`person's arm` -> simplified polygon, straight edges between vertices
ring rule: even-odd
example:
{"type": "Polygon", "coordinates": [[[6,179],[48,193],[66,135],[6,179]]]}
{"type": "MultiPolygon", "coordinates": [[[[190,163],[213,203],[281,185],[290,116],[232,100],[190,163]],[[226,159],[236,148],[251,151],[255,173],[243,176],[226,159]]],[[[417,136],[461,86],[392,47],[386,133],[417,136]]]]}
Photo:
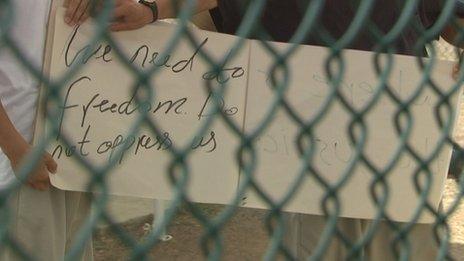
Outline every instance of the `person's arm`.
{"type": "MultiPolygon", "coordinates": [[[[0,100],[0,147],[10,161],[15,172],[31,150],[31,147],[16,129],[9,118],[0,100]]],[[[57,169],[57,165],[49,153],[45,153],[33,172],[28,176],[27,183],[29,185],[33,188],[40,190],[45,190],[50,187],[49,173],[55,173],[57,169]]]]}
{"type": "MultiPolygon", "coordinates": [[[[110,29],[113,31],[132,30],[140,28],[152,22],[153,20],[153,14],[150,8],[132,0],[120,0],[116,2],[116,6],[114,12],[114,17],[115,21],[111,24],[110,29]]],[[[175,0],[155,0],[158,10],[158,15],[157,19],[164,19],[176,17],[176,11],[173,2],[175,0]]],[[[197,0],[194,14],[214,8],[217,6],[217,0],[197,0]]],[[[180,5],[179,10],[186,0],[182,1],[178,1],[180,5]]]]}
{"type": "MultiPolygon", "coordinates": [[[[174,8],[173,3],[172,5],[173,0],[155,0],[158,6],[159,12],[159,19],[163,19],[172,18],[176,17],[175,9],[174,8]]],[[[216,7],[217,7],[217,0],[197,0],[195,14],[212,9],[216,7]]],[[[183,1],[186,2],[185,0],[183,1]]]]}
{"type": "MultiPolygon", "coordinates": [[[[111,24],[110,28],[115,31],[124,30],[131,30],[143,27],[153,21],[153,14],[149,7],[141,4],[134,0],[115,0],[114,19],[116,20],[111,24]]],[[[89,9],[91,0],[66,0],[65,5],[67,8],[65,18],[66,23],[72,26],[83,21],[88,18],[89,9]]],[[[177,17],[173,4],[175,0],[155,0],[158,8],[158,19],[164,19],[177,17]]],[[[217,0],[197,0],[194,13],[197,13],[215,8],[217,5],[217,0]]],[[[181,6],[187,0],[183,0],[178,2],[181,6]]],[[[95,1],[102,1],[100,0],[92,0],[95,1]]]]}
{"type": "MultiPolygon", "coordinates": [[[[421,0],[419,7],[419,14],[421,18],[424,27],[428,28],[432,26],[436,21],[445,5],[447,0],[421,0]]],[[[462,48],[464,45],[455,41],[457,33],[456,29],[450,25],[449,26],[445,26],[440,34],[442,38],[451,44],[462,48]]],[[[458,23],[464,27],[464,0],[455,0],[454,7],[454,14],[458,19],[458,23]]]]}

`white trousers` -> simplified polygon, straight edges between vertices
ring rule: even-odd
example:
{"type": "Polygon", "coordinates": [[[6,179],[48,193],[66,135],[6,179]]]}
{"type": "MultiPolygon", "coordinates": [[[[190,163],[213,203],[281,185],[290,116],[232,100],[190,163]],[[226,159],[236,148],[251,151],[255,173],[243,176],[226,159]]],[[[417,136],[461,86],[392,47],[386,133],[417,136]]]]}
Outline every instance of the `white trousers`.
{"type": "MultiPolygon", "coordinates": [[[[305,260],[312,255],[317,247],[325,228],[326,222],[325,218],[321,216],[298,214],[287,214],[287,229],[284,239],[286,245],[298,260],[305,260]]],[[[373,237],[362,250],[359,256],[353,256],[352,259],[383,261],[397,260],[391,247],[391,243],[396,234],[387,223],[382,221],[379,225],[373,237]]],[[[421,261],[436,260],[438,248],[434,237],[432,224],[416,224],[408,235],[410,246],[410,255],[408,260],[421,261]]],[[[353,244],[364,236],[372,222],[368,220],[340,218],[337,223],[338,228],[349,241],[353,244]]],[[[345,244],[334,235],[324,253],[323,260],[334,261],[344,260],[348,259],[349,251],[345,246],[345,244]]]]}
{"type": "MultiPolygon", "coordinates": [[[[73,241],[81,226],[90,213],[90,195],[84,193],[63,191],[53,188],[47,191],[43,192],[33,189],[27,186],[22,186],[19,190],[12,195],[9,202],[10,215],[9,230],[11,237],[15,239],[28,254],[36,260],[47,261],[63,260],[66,252],[73,244],[73,241]]],[[[0,246],[0,261],[6,261],[19,260],[19,258],[10,247],[4,246],[0,246]]],[[[92,244],[91,237],[86,243],[81,254],[80,259],[86,261],[93,260],[92,244]]]]}

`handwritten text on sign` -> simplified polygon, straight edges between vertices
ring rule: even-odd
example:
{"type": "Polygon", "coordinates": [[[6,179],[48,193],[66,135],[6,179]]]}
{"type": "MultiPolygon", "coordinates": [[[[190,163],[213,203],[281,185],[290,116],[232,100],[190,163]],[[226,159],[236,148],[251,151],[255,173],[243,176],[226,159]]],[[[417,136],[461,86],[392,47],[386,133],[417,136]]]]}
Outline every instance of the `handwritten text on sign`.
{"type": "Polygon", "coordinates": [[[70,80],[62,92],[62,116],[56,141],[64,134],[74,142],[68,146],[58,142],[50,149],[54,156],[64,168],[54,181],[57,186],[69,189],[85,189],[86,176],[79,173],[80,168],[73,159],[77,154],[100,166],[105,165],[117,155],[117,166],[109,179],[111,191],[118,194],[162,198],[171,198],[173,189],[166,171],[173,159],[170,148],[190,148],[192,152],[187,160],[190,173],[189,193],[193,200],[220,203],[229,202],[235,193],[239,172],[235,159],[235,151],[239,145],[239,140],[228,128],[222,120],[216,119],[209,128],[200,133],[201,128],[215,114],[213,97],[204,84],[210,81],[215,89],[222,84],[227,84],[225,94],[220,100],[220,110],[238,125],[243,125],[248,55],[247,47],[225,66],[222,73],[213,72],[211,67],[201,58],[200,52],[206,51],[217,59],[226,53],[236,38],[215,34],[197,33],[198,44],[193,48],[185,39],[168,55],[161,54],[168,46],[171,37],[174,32],[171,26],[164,25],[148,28],[145,35],[135,32],[116,34],[115,38],[131,65],[142,71],[157,66],[156,76],[150,79],[150,87],[153,91],[153,98],[149,100],[144,86],[137,86],[137,77],[125,67],[111,45],[102,43],[90,47],[88,40],[93,36],[92,24],[85,24],[79,27],[71,28],[57,21],[55,32],[51,71],[52,75],[61,75],[73,66],[83,64],[81,71],[70,80]],[[157,134],[146,123],[138,133],[130,134],[129,130],[143,114],[159,129],[157,134]],[[121,148],[123,153],[115,154],[121,148]],[[153,35],[149,40],[146,35],[153,35]]]}
{"type": "MultiPolygon", "coordinates": [[[[275,99],[275,89],[270,83],[269,70],[275,62],[273,58],[257,41],[247,40],[238,55],[224,66],[221,74],[214,72],[200,54],[205,51],[217,59],[227,54],[238,39],[232,36],[192,30],[198,42],[194,47],[185,39],[180,40],[172,53],[164,54],[175,31],[175,27],[159,24],[134,31],[114,34],[114,39],[126,57],[128,64],[144,72],[154,67],[158,69],[147,82],[148,86],[138,82],[140,74],[123,64],[113,46],[103,43],[92,46],[88,44],[94,33],[92,24],[87,23],[75,28],[68,27],[60,19],[56,19],[50,72],[53,79],[60,76],[74,66],[84,65],[80,71],[70,80],[62,91],[60,128],[50,149],[60,166],[60,173],[52,178],[53,185],[63,189],[86,191],[90,175],[75,159],[77,155],[102,168],[112,159],[117,164],[106,178],[112,194],[168,199],[172,197],[176,187],[170,183],[180,177],[171,177],[167,171],[174,159],[172,148],[188,148],[190,153],[186,160],[188,171],[188,182],[185,189],[193,201],[226,204],[232,201],[240,183],[243,172],[239,169],[236,155],[241,140],[214,110],[213,96],[205,87],[209,81],[215,88],[226,84],[225,93],[220,99],[220,111],[240,130],[251,133],[261,126],[275,99]],[[137,133],[129,132],[144,114],[144,122],[137,133]],[[61,143],[60,138],[66,136],[71,142],[69,147],[61,143]],[[211,117],[216,117],[210,126],[203,128],[211,117]],[[146,87],[153,91],[151,99],[146,87]]],[[[384,88],[372,66],[372,52],[344,51],[346,72],[338,90],[352,109],[361,110],[375,99],[375,104],[363,117],[366,139],[359,154],[348,134],[350,130],[360,143],[360,127],[352,124],[353,116],[333,93],[333,88],[322,67],[327,57],[327,50],[321,47],[301,46],[288,62],[290,78],[284,97],[295,114],[291,117],[281,106],[272,116],[272,121],[254,142],[257,158],[253,180],[271,198],[278,201],[290,192],[295,193],[286,207],[288,211],[315,214],[322,214],[320,203],[326,192],[314,178],[317,174],[329,184],[336,184],[340,179],[349,175],[346,184],[338,193],[342,206],[342,216],[361,218],[373,218],[378,210],[372,199],[370,190],[374,177],[365,161],[380,170],[393,166],[385,175],[390,190],[389,203],[386,209],[392,219],[400,221],[408,220],[415,211],[419,200],[412,178],[419,166],[418,161],[405,151],[396,159],[397,151],[402,145],[394,120],[399,106],[384,92],[377,97],[378,90],[384,88]],[[314,140],[312,145],[305,139],[300,140],[305,146],[314,146],[314,153],[303,156],[298,150],[296,143],[303,127],[293,117],[298,117],[301,122],[310,122],[322,112],[325,116],[314,125],[312,132],[314,140]],[[302,172],[307,176],[298,182],[298,190],[292,191],[292,186],[302,172]],[[358,162],[354,168],[350,168],[352,160],[358,162]],[[308,171],[304,162],[310,163],[312,168],[308,171]]],[[[415,121],[408,137],[408,144],[421,157],[428,157],[438,148],[438,156],[429,164],[434,177],[428,201],[438,207],[451,151],[449,146],[438,147],[442,129],[437,123],[434,112],[438,100],[436,95],[427,85],[411,104],[409,112],[415,121]]],[[[421,72],[414,57],[395,56],[395,65],[388,80],[388,88],[402,99],[407,99],[420,88],[421,72]]],[[[452,63],[437,62],[431,77],[447,92],[453,83],[450,74],[452,63]]],[[[250,188],[242,198],[242,206],[264,208],[269,206],[250,188]]],[[[290,46],[286,44],[269,43],[281,52],[290,46]]],[[[426,223],[432,219],[424,212],[421,221],[426,223]]]]}

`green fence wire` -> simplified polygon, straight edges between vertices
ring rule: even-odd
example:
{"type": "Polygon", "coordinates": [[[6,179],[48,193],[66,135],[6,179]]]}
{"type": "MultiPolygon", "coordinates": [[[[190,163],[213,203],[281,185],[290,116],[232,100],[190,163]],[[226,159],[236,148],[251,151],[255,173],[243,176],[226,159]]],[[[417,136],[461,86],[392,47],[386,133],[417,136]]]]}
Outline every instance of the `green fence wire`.
{"type": "MultiPolygon", "coordinates": [[[[291,40],[292,47],[280,53],[266,42],[270,38],[259,22],[266,0],[252,0],[243,7],[244,18],[236,34],[242,37],[222,59],[215,59],[201,50],[200,55],[209,63],[212,72],[220,74],[224,64],[238,54],[245,42],[245,38],[260,39],[262,45],[274,58],[274,63],[269,72],[271,83],[275,93],[273,104],[261,125],[251,133],[245,133],[220,110],[220,99],[225,89],[225,85],[218,89],[213,87],[211,81],[206,81],[205,88],[211,92],[216,108],[215,117],[208,118],[198,134],[205,133],[214,120],[222,120],[241,142],[235,158],[243,171],[243,179],[233,201],[212,219],[190,200],[186,192],[190,173],[186,160],[192,151],[187,147],[172,147],[168,150],[172,159],[169,167],[164,174],[170,178],[174,195],[161,226],[155,228],[142,242],[138,242],[119,226],[106,211],[109,196],[106,178],[116,164],[116,157],[104,167],[94,166],[83,158],[77,160],[92,174],[88,186],[103,193],[95,194],[93,202],[95,213],[91,215],[81,229],[75,244],[68,253],[67,259],[74,260],[95,231],[99,222],[106,221],[118,238],[131,249],[131,259],[138,260],[148,258],[148,252],[159,244],[163,229],[172,222],[179,208],[184,205],[203,227],[201,246],[206,259],[219,260],[225,250],[221,232],[227,222],[233,217],[246,190],[254,190],[268,205],[269,213],[265,221],[270,239],[264,258],[273,259],[280,255],[293,260],[293,254],[283,243],[283,235],[286,230],[283,209],[295,194],[304,179],[314,179],[326,192],[320,204],[328,222],[310,259],[321,260],[333,236],[339,238],[349,250],[348,258],[359,258],[362,249],[369,244],[382,219],[397,233],[390,247],[398,259],[407,260],[411,253],[409,233],[422,212],[429,212],[434,215],[435,240],[439,250],[438,259],[452,259],[449,253],[450,237],[449,218],[456,210],[464,192],[464,178],[459,185],[459,193],[451,207],[444,211],[438,211],[427,201],[428,189],[432,181],[432,174],[429,165],[437,156],[440,149],[446,144],[458,146],[452,137],[448,136],[453,125],[454,108],[450,104],[451,97],[457,94],[464,79],[464,74],[460,74],[455,84],[448,93],[443,93],[429,76],[438,55],[432,43],[447,25],[451,24],[459,33],[455,40],[456,44],[462,43],[464,32],[454,13],[457,4],[455,0],[444,1],[440,16],[431,28],[425,29],[414,19],[417,5],[421,0],[406,0],[397,4],[401,7],[401,15],[388,33],[384,34],[369,21],[375,0],[352,1],[357,11],[354,19],[342,37],[335,39],[320,29],[319,19],[326,0],[309,0],[301,23],[291,40]],[[271,200],[252,176],[256,166],[256,140],[268,127],[275,112],[282,107],[288,116],[299,126],[300,131],[296,140],[303,166],[287,195],[278,201],[271,200]],[[330,96],[317,116],[308,121],[300,117],[284,96],[288,86],[291,72],[286,62],[299,48],[309,34],[317,34],[331,51],[324,63],[320,65],[325,69],[331,89],[330,96]],[[327,109],[334,103],[340,103],[351,116],[348,132],[354,151],[354,155],[337,184],[329,184],[312,165],[310,160],[315,152],[316,138],[313,131],[326,115],[327,109]],[[371,195],[378,209],[376,219],[363,237],[354,242],[347,239],[337,227],[337,220],[342,208],[338,193],[355,172],[355,167],[360,164],[366,165],[372,174],[371,195]],[[378,85],[371,101],[361,109],[354,108],[340,90],[346,67],[342,54],[362,30],[367,30],[377,43],[372,64],[378,76],[378,85]],[[398,106],[393,120],[400,143],[397,156],[384,168],[378,168],[365,153],[367,126],[363,120],[377,102],[380,95],[386,95],[398,106]],[[415,215],[408,223],[400,224],[392,221],[386,213],[385,208],[389,193],[386,177],[402,153],[410,154],[420,167],[414,172],[415,190],[422,198],[415,215]],[[400,99],[388,85],[387,80],[394,62],[395,42],[407,28],[413,28],[421,36],[414,49],[423,72],[420,89],[407,100],[400,99]],[[440,143],[429,157],[425,158],[418,155],[408,141],[410,130],[414,123],[409,109],[419,94],[421,88],[431,88],[439,99],[435,107],[437,123],[443,131],[440,143]],[[430,60],[421,59],[425,46],[430,50],[430,60]],[[381,61],[381,54],[387,54],[386,60],[381,61]],[[444,118],[443,110],[447,112],[444,118]]],[[[43,76],[41,70],[29,63],[9,34],[15,14],[12,5],[13,0],[0,0],[0,48],[5,48],[14,55],[21,64],[47,87],[47,110],[53,131],[42,139],[18,174],[21,178],[26,178],[41,156],[40,152],[45,149],[58,130],[59,106],[62,102],[59,94],[68,79],[78,73],[86,63],[78,62],[65,74],[54,80],[43,76]]],[[[100,10],[93,13],[98,27],[89,45],[94,46],[103,41],[112,45],[114,51],[134,77],[133,91],[145,91],[144,99],[137,97],[136,103],[141,104],[156,97],[156,88],[152,88],[150,81],[158,76],[158,66],[141,72],[117,46],[106,26],[112,18],[113,1],[104,0],[100,10]]],[[[27,253],[8,233],[11,222],[7,202],[10,195],[21,186],[19,182],[0,192],[0,244],[9,247],[23,259],[34,259],[34,253],[27,253]]],[[[195,0],[188,0],[181,8],[179,3],[172,1],[178,12],[178,26],[164,54],[171,53],[182,38],[187,39],[193,47],[199,44],[193,35],[188,24],[193,14],[195,0]]],[[[149,121],[147,112],[141,114],[127,133],[135,133],[143,126],[147,126],[156,135],[162,135],[159,126],[149,121]]],[[[62,143],[70,145],[66,136],[62,136],[62,143]]],[[[91,9],[96,6],[93,0],[91,9]]]]}

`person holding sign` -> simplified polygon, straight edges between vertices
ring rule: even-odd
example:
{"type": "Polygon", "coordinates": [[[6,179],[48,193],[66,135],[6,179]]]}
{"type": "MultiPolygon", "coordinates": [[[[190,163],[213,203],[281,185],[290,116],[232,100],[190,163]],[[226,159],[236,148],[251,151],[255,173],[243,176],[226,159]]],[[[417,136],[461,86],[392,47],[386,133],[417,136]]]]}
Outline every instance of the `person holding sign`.
{"type": "MultiPolygon", "coordinates": [[[[261,26],[266,30],[270,40],[281,42],[289,42],[300,24],[309,1],[287,0],[268,0],[260,17],[261,26]]],[[[114,11],[114,20],[110,25],[110,29],[114,31],[129,30],[140,28],[159,19],[172,18],[176,16],[173,6],[174,1],[168,0],[142,1],[138,3],[132,0],[117,0],[114,11]]],[[[318,246],[319,241],[326,225],[325,218],[321,216],[297,214],[289,214],[287,230],[285,234],[285,243],[299,260],[309,257],[318,246]]],[[[197,0],[196,5],[196,12],[211,10],[214,20],[219,31],[225,33],[232,34],[236,33],[242,21],[247,1],[233,0],[197,0]]],[[[348,0],[327,0],[324,5],[323,11],[320,15],[320,24],[334,39],[339,39],[345,34],[356,15],[356,8],[348,0]]],[[[385,222],[381,222],[371,240],[352,257],[373,260],[396,260],[390,246],[397,233],[385,222]]],[[[408,236],[410,247],[410,257],[414,260],[427,260],[434,259],[437,255],[437,247],[434,240],[432,226],[417,224],[409,231],[408,236]]],[[[397,1],[385,0],[379,0],[374,3],[369,17],[372,24],[377,28],[379,32],[386,33],[392,30],[401,14],[403,8],[398,6],[397,1]]],[[[443,6],[443,1],[431,0],[423,0],[418,2],[413,18],[415,23],[429,29],[435,23],[443,6]]],[[[354,244],[364,237],[373,222],[367,220],[340,218],[338,222],[338,230],[350,242],[354,244]]],[[[413,49],[420,35],[412,26],[406,26],[394,46],[397,54],[421,56],[426,56],[425,48],[417,50],[413,49]]],[[[76,0],[72,7],[68,8],[65,21],[72,25],[82,22],[87,16],[89,0],[76,0]]],[[[333,239],[326,249],[325,260],[343,260],[351,253],[345,243],[338,239],[333,239]]],[[[372,51],[377,46],[377,40],[366,30],[361,30],[354,41],[346,47],[359,50],[372,51]]],[[[303,44],[325,46],[326,42],[311,34],[303,44]]],[[[462,17],[464,13],[462,9],[457,9],[457,15],[462,17]]]]}
{"type": "MultiPolygon", "coordinates": [[[[79,227],[90,212],[90,199],[82,193],[61,191],[50,186],[49,174],[56,172],[59,167],[49,154],[45,152],[33,170],[19,188],[9,194],[8,204],[1,207],[0,213],[9,213],[9,230],[10,236],[26,254],[37,260],[63,260],[66,251],[70,246],[79,227]]],[[[0,51],[0,192],[6,192],[16,180],[15,172],[19,170],[23,163],[27,163],[27,156],[32,150],[30,143],[32,139],[33,125],[36,114],[39,81],[23,67],[17,59],[7,47],[3,46],[0,51]]],[[[15,45],[35,68],[42,68],[46,29],[51,1],[47,0],[22,0],[18,1],[9,1],[14,14],[10,30],[5,34],[12,39],[15,45]]],[[[20,259],[3,240],[0,246],[0,260],[4,261],[20,259]]],[[[92,245],[89,241],[84,247],[82,260],[92,260],[92,245]]],[[[0,12],[0,16],[4,16],[7,9],[4,3],[0,12]]]]}

